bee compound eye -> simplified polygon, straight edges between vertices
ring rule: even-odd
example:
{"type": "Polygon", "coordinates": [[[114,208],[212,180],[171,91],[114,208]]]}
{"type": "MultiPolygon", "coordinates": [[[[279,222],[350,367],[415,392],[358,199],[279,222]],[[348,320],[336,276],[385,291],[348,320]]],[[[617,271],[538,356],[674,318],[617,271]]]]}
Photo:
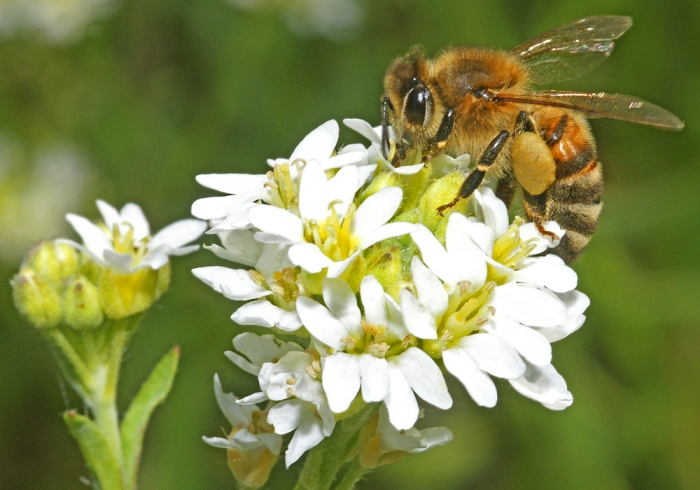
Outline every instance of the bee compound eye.
{"type": "Polygon", "coordinates": [[[413,125],[420,125],[425,126],[429,121],[432,109],[432,97],[429,89],[424,86],[417,86],[410,90],[406,97],[404,109],[404,114],[408,122],[413,125]]]}

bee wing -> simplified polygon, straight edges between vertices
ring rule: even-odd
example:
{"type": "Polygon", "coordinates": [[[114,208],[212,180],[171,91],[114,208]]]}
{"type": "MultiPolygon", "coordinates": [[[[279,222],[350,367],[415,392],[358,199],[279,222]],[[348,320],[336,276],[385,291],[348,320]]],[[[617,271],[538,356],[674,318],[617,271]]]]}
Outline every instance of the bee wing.
{"type": "Polygon", "coordinates": [[[524,95],[517,95],[499,94],[494,97],[494,101],[512,102],[557,107],[577,111],[589,118],[603,117],[621,120],[668,130],[680,130],[684,127],[684,123],[670,112],[662,108],[637,97],[624,94],[592,93],[578,92],[543,91],[524,95]]]}
{"type": "Polygon", "coordinates": [[[589,71],[607,59],[614,47],[613,40],[618,38],[632,26],[632,18],[625,16],[593,16],[560,26],[544,33],[514,48],[509,51],[517,56],[529,70],[534,84],[543,84],[575,78],[589,71]]]}

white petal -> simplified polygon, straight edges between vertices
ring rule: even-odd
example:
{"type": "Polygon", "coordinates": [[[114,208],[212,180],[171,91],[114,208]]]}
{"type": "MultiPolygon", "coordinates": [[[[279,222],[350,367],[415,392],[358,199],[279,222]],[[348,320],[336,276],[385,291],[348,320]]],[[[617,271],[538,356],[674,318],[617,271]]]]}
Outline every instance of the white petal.
{"type": "Polygon", "coordinates": [[[392,167],[391,170],[394,173],[401,175],[413,175],[417,173],[422,170],[425,165],[424,163],[417,163],[419,164],[407,165],[399,167],[392,167]]]}
{"type": "Polygon", "coordinates": [[[204,220],[219,219],[224,218],[235,209],[245,202],[252,202],[246,199],[242,199],[242,196],[233,195],[231,196],[219,196],[203,198],[196,200],[191,207],[191,214],[196,217],[204,220]]]}
{"type": "Polygon", "coordinates": [[[325,437],[321,423],[314,418],[309,417],[305,421],[296,431],[290,442],[287,450],[285,454],[285,463],[287,468],[295,462],[308,450],[319,444],[325,437]]]}
{"type": "Polygon", "coordinates": [[[340,276],[346,269],[359,255],[360,251],[357,251],[345,259],[339,262],[332,262],[328,265],[327,276],[331,278],[336,278],[340,276]]]}
{"type": "Polygon", "coordinates": [[[225,351],[225,356],[241,369],[247,372],[256,376],[260,373],[260,365],[254,364],[238,354],[231,351],[225,351]]]}
{"type": "Polygon", "coordinates": [[[422,306],[412,293],[403,288],[400,293],[401,308],[405,325],[409,332],[419,338],[426,339],[437,339],[437,330],[435,322],[435,318],[427,309],[422,306]]]}
{"type": "Polygon", "coordinates": [[[416,230],[416,225],[405,222],[395,222],[386,224],[371,232],[363,238],[358,247],[359,249],[363,250],[374,244],[386,239],[411,233],[416,230]]]}
{"type": "Polygon", "coordinates": [[[274,428],[276,434],[286,434],[294,430],[302,424],[306,415],[313,405],[308,402],[296,399],[290,399],[277,404],[272,407],[268,414],[267,420],[274,428]]]}
{"type": "Polygon", "coordinates": [[[435,317],[441,317],[447,309],[448,303],[448,295],[442,283],[436,275],[426,267],[418,257],[414,256],[412,260],[412,271],[413,281],[416,287],[420,303],[435,317]]]}
{"type": "Polygon", "coordinates": [[[335,263],[329,258],[315,245],[311,243],[298,243],[290,247],[288,253],[289,260],[295,265],[299,266],[306,271],[312,273],[317,273],[327,267],[329,267],[335,263]]]}
{"type": "Polygon", "coordinates": [[[134,233],[133,235],[135,240],[140,240],[150,235],[150,230],[148,222],[141,208],[136,204],[132,203],[128,203],[122,207],[120,214],[122,223],[129,223],[133,229],[134,233]]]}
{"type": "Polygon", "coordinates": [[[585,315],[570,315],[563,324],[554,327],[546,328],[538,328],[537,330],[550,342],[555,342],[566,337],[577,330],[582,326],[586,319],[585,315]]]}
{"type": "Polygon", "coordinates": [[[118,226],[120,225],[122,220],[120,215],[118,211],[112,206],[106,202],[101,200],[97,200],[96,203],[105,224],[107,228],[111,231],[115,225],[118,226]]]}
{"type": "MultiPolygon", "coordinates": [[[[248,210],[260,204],[252,202],[245,202],[234,208],[224,219],[220,221],[207,232],[207,234],[214,234],[231,230],[242,229],[248,229],[253,227],[248,216],[248,210]]],[[[214,220],[212,220],[213,225],[214,220]]]]}
{"type": "Polygon", "coordinates": [[[361,144],[352,144],[344,147],[335,155],[325,161],[322,166],[325,170],[339,168],[343,168],[347,166],[353,167],[366,164],[368,152],[361,144]]]}
{"type": "Polygon", "coordinates": [[[207,226],[206,222],[192,219],[186,219],[168,225],[157,233],[148,244],[149,249],[156,248],[161,245],[168,245],[173,248],[180,247],[200,237],[205,230],[207,226]]]}
{"type": "MultiPolygon", "coordinates": [[[[351,165],[340,169],[336,175],[328,181],[328,197],[329,201],[335,201],[339,200],[342,202],[333,205],[339,217],[343,217],[347,214],[347,210],[349,206],[353,201],[354,196],[359,187],[359,176],[357,166],[351,165]]],[[[326,205],[326,215],[330,214],[326,205]]]]}
{"type": "Polygon", "coordinates": [[[363,278],[360,287],[360,294],[366,319],[370,324],[377,325],[387,325],[387,314],[384,299],[384,292],[383,288],[377,279],[372,275],[368,275],[363,278]]]}
{"type": "Polygon", "coordinates": [[[236,402],[242,405],[255,405],[270,400],[264,392],[259,392],[250,395],[246,397],[240,399],[236,402]]]}
{"type": "Polygon", "coordinates": [[[361,380],[362,395],[365,402],[376,402],[384,400],[389,392],[390,381],[388,364],[386,360],[377,358],[369,354],[360,355],[359,367],[361,380]]]}
{"type": "Polygon", "coordinates": [[[343,119],[343,123],[349,128],[353,130],[368,139],[374,143],[381,144],[381,137],[376,134],[373,129],[371,125],[367,122],[361,119],[351,118],[343,119]]]}
{"type": "Polygon", "coordinates": [[[565,232],[555,221],[547,221],[542,224],[544,229],[555,234],[558,238],[558,240],[554,240],[549,236],[544,236],[540,234],[534,223],[525,223],[519,227],[519,233],[522,240],[525,241],[534,238],[536,245],[535,249],[529,255],[535,255],[558,245],[565,232]]]}
{"type": "Polygon", "coordinates": [[[562,259],[555,255],[548,255],[543,257],[529,258],[521,260],[518,264],[519,269],[513,273],[513,279],[519,282],[531,283],[543,286],[557,293],[562,293],[570,291],[576,288],[577,284],[577,275],[572,269],[565,265],[562,259]]]}
{"type": "Polygon", "coordinates": [[[361,312],[358,307],[356,298],[348,283],[341,279],[331,278],[326,278],[323,282],[323,296],[326,306],[335,317],[344,325],[348,332],[352,332],[358,335],[362,335],[361,318],[361,312]]]}
{"type": "Polygon", "coordinates": [[[69,213],[65,217],[80,236],[85,246],[98,261],[103,261],[103,253],[105,250],[112,249],[112,242],[102,229],[84,217],[69,213]]]}
{"type": "Polygon", "coordinates": [[[357,210],[350,229],[351,234],[363,241],[363,239],[389,221],[399,208],[403,195],[401,188],[393,186],[385,188],[367,198],[360,206],[357,210]]]}
{"type": "Polygon", "coordinates": [[[507,342],[500,337],[492,334],[484,333],[479,333],[461,339],[458,343],[475,361],[480,369],[498,377],[512,379],[522,376],[525,371],[525,364],[514,348],[507,342]]]}
{"type": "Polygon", "coordinates": [[[497,335],[505,340],[518,351],[520,355],[535,365],[543,365],[551,363],[552,355],[552,351],[551,346],[547,339],[540,332],[503,317],[494,317],[483,327],[488,331],[497,335]]]}
{"type": "Polygon", "coordinates": [[[494,233],[489,228],[482,224],[481,229],[477,230],[477,223],[470,223],[462,214],[452,213],[449,219],[446,234],[446,248],[450,258],[452,267],[455,268],[460,280],[470,282],[474,291],[481,288],[485,281],[487,272],[486,255],[480,246],[471,237],[472,232],[494,233]]]}
{"type": "Polygon", "coordinates": [[[221,192],[228,194],[247,194],[252,192],[257,193],[264,193],[264,184],[269,181],[267,175],[263,174],[239,174],[234,173],[230,174],[201,174],[196,176],[196,181],[203,186],[221,192]]]}
{"type": "Polygon", "coordinates": [[[583,293],[575,290],[556,295],[564,302],[568,315],[580,315],[587,309],[590,304],[590,299],[583,293]]]}
{"type": "Polygon", "coordinates": [[[299,211],[303,220],[315,220],[321,223],[325,221],[329,214],[328,206],[329,202],[328,181],[324,172],[320,165],[316,160],[311,160],[303,167],[300,179],[299,200],[299,211]]]}
{"type": "Polygon", "coordinates": [[[395,361],[400,368],[410,386],[416,394],[424,400],[441,409],[449,409],[452,405],[452,400],[448,392],[444,378],[439,368],[435,363],[433,359],[417,347],[412,347],[398,356],[391,358],[389,362],[395,361]]]}
{"type": "Polygon", "coordinates": [[[433,447],[445,445],[453,439],[453,435],[451,431],[445,427],[435,427],[431,428],[427,428],[420,431],[421,435],[420,441],[423,447],[408,451],[412,454],[423,452],[433,447]]]}
{"type": "Polygon", "coordinates": [[[416,399],[411,388],[398,365],[395,363],[388,362],[389,374],[389,392],[384,400],[389,414],[389,419],[392,425],[398,430],[405,430],[413,427],[418,417],[419,409],[416,399]]]}
{"type": "Polygon", "coordinates": [[[486,225],[490,227],[496,232],[496,236],[500,236],[506,233],[509,226],[509,221],[507,209],[504,203],[499,199],[495,195],[491,189],[487,187],[483,187],[474,192],[475,199],[479,205],[477,215],[486,225]]]}
{"type": "Polygon", "coordinates": [[[263,275],[268,284],[273,280],[274,273],[282,270],[293,265],[288,257],[288,246],[280,244],[264,244],[258,260],[255,265],[255,269],[263,275]]]}
{"type": "Polygon", "coordinates": [[[334,120],[329,120],[315,129],[302,140],[295,149],[289,159],[290,163],[299,158],[309,161],[313,159],[321,161],[330,157],[334,150],[338,139],[339,131],[338,123],[334,120]]]}
{"type": "MultiPolygon", "coordinates": [[[[276,243],[295,243],[304,242],[303,225],[299,217],[288,211],[274,206],[261,204],[251,207],[248,211],[248,217],[253,225],[262,231],[267,233],[271,236],[276,236],[280,239],[273,241],[276,243]]],[[[264,241],[267,243],[274,242],[270,239],[264,241]]]]}
{"type": "Polygon", "coordinates": [[[303,350],[299,345],[294,342],[286,342],[278,340],[272,335],[265,335],[259,336],[250,332],[245,332],[236,336],[233,340],[234,347],[256,365],[260,366],[264,363],[272,361],[276,359],[281,359],[287,352],[302,352],[303,350]]]}
{"type": "Polygon", "coordinates": [[[323,364],[323,387],[327,397],[330,408],[334,413],[341,413],[347,410],[357,394],[360,387],[360,374],[358,360],[358,356],[348,354],[341,352],[337,352],[332,355],[322,358],[323,364]]]}
{"type": "Polygon", "coordinates": [[[257,325],[269,328],[273,328],[287,311],[274,305],[265,299],[261,299],[244,304],[230,318],[240,325],[257,325]]]}
{"type": "Polygon", "coordinates": [[[526,373],[520,378],[510,381],[511,384],[518,392],[527,397],[540,402],[546,407],[555,410],[562,410],[573,404],[573,396],[567,389],[566,383],[564,379],[555,369],[551,364],[543,366],[535,366],[528,363],[526,373]]]}
{"type": "Polygon", "coordinates": [[[302,321],[307,330],[315,337],[327,345],[335,349],[341,350],[347,345],[340,340],[347,337],[349,332],[343,324],[331,314],[329,310],[315,301],[305,297],[299,297],[297,300],[297,310],[302,321]]]}
{"type": "Polygon", "coordinates": [[[232,443],[227,439],[219,437],[213,437],[211,438],[204,436],[202,438],[204,442],[212,446],[217,448],[228,449],[234,447],[232,443]]]}
{"type": "Polygon", "coordinates": [[[475,361],[471,358],[463,348],[458,347],[454,347],[443,351],[443,358],[446,369],[458,379],[464,386],[472,398],[478,405],[491,408],[496,405],[497,399],[497,391],[495,385],[489,376],[479,368],[475,361]]]}
{"type": "Polygon", "coordinates": [[[232,427],[236,427],[240,425],[246,425],[250,423],[252,419],[252,412],[258,409],[256,407],[242,406],[236,402],[236,397],[231,393],[224,393],[217,373],[214,376],[214,388],[216,400],[222,412],[226,417],[232,427]]]}
{"type": "Polygon", "coordinates": [[[492,296],[487,304],[495,308],[497,315],[512,319],[528,326],[545,327],[552,327],[563,323],[567,317],[566,307],[554,294],[534,287],[512,283],[508,283],[504,285],[496,287],[492,296]]]}
{"type": "MultiPolygon", "coordinates": [[[[106,249],[103,253],[103,260],[108,266],[121,271],[129,271],[132,267],[132,256],[129,254],[123,253],[118,253],[110,249],[106,249]]],[[[153,267],[154,270],[160,267],[153,267]]],[[[167,256],[165,260],[167,263],[167,256]]]]}
{"type": "Polygon", "coordinates": [[[460,280],[457,272],[451,262],[450,257],[444,248],[431,232],[425,226],[418,224],[416,230],[411,233],[412,240],[416,243],[420,250],[423,261],[439,278],[452,287],[460,280]]]}
{"type": "Polygon", "coordinates": [[[255,282],[248,271],[233,269],[217,266],[210,266],[208,267],[197,268],[192,270],[193,275],[198,278],[218,292],[222,293],[226,298],[237,300],[246,300],[255,299],[266,296],[273,293],[255,282]]]}
{"type": "Polygon", "coordinates": [[[254,239],[254,232],[251,230],[231,230],[219,234],[219,237],[226,250],[221,250],[216,246],[209,247],[216,255],[226,259],[231,260],[250,267],[254,267],[259,259],[263,249],[263,244],[254,239]]]}

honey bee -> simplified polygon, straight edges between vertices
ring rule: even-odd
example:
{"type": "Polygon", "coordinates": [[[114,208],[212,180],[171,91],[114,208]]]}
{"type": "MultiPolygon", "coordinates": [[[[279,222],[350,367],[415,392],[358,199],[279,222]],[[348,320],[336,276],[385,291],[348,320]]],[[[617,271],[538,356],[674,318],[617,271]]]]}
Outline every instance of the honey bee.
{"type": "Polygon", "coordinates": [[[392,163],[397,166],[409,150],[420,147],[428,158],[440,153],[478,155],[476,166],[466,178],[454,200],[436,209],[440,214],[472,194],[487,173],[498,178],[497,194],[509,207],[518,186],[522,188],[524,211],[542,234],[558,238],[542,226],[546,220],[556,221],[566,232],[553,252],[571,264],[586,247],[597,225],[601,209],[602,169],[597,160],[595,143],[586,118],[608,117],[668,130],[681,130],[685,124],[666,110],[633,96],[619,94],[589,93],[550,90],[534,91],[532,86],[570,79],[584,74],[605,60],[611,53],[615,40],[631,27],[633,19],[623,16],[594,16],[557,27],[509,51],[467,47],[449,48],[433,60],[426,60],[416,47],[389,65],[384,82],[385,92],[382,101],[382,147],[386,159],[390,154],[389,123],[393,126],[396,138],[392,163]]]}

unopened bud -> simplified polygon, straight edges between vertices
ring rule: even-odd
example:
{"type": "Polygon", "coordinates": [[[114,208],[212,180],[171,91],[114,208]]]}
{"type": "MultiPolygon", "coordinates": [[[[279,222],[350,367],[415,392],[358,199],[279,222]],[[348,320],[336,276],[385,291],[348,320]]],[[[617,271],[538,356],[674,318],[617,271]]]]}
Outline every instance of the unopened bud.
{"type": "Polygon", "coordinates": [[[64,321],[70,326],[76,329],[94,328],[102,324],[104,318],[104,314],[100,305],[99,293],[96,287],[83,276],[76,276],[67,285],[64,295],[64,321]]]}
{"type": "Polygon", "coordinates": [[[168,264],[156,270],[146,267],[127,274],[119,273],[111,269],[105,269],[99,278],[98,287],[101,305],[107,317],[111,319],[119,319],[139,313],[149,308],[168,288],[170,277],[170,268],[168,264]]]}
{"type": "MultiPolygon", "coordinates": [[[[460,171],[455,171],[434,181],[426,190],[420,200],[419,207],[421,217],[419,221],[431,230],[436,231],[438,226],[443,218],[437,212],[438,208],[452,201],[458,193],[464,180],[464,175],[460,171]]],[[[465,212],[467,200],[463,199],[447,210],[443,213],[446,218],[453,211],[465,212]]]]}
{"type": "Polygon", "coordinates": [[[400,290],[403,285],[402,249],[397,245],[384,246],[380,243],[372,248],[366,259],[366,273],[374,276],[383,287],[385,291],[393,297],[398,299],[400,290]]]}
{"type": "MultiPolygon", "coordinates": [[[[268,480],[271,471],[278,459],[278,455],[271,452],[267,446],[263,446],[248,450],[240,450],[232,448],[227,449],[227,457],[229,467],[235,478],[243,488],[255,490],[262,487],[268,480]]],[[[237,431],[235,428],[231,435],[237,431]]]]}
{"type": "Polygon", "coordinates": [[[62,312],[60,296],[49,282],[29,268],[24,266],[12,281],[14,303],[19,312],[35,327],[41,329],[56,327],[62,319],[62,312]]]}
{"type": "Polygon", "coordinates": [[[29,251],[24,261],[24,265],[32,269],[38,274],[53,284],[59,284],[60,281],[77,273],[79,268],[79,254],[74,248],[67,244],[54,242],[42,242],[29,251]]]}

